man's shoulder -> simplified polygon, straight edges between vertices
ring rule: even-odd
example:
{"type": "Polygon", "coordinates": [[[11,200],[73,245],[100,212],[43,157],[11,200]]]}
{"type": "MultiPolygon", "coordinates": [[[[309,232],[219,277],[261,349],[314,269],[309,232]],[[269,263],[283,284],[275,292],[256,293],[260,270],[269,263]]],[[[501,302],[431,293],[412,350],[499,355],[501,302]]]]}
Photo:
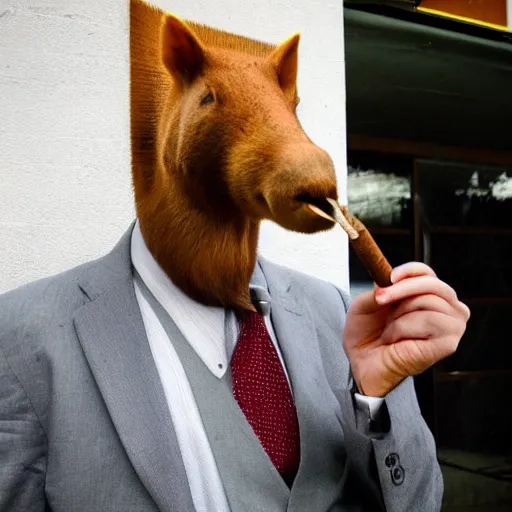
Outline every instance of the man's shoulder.
{"type": "Polygon", "coordinates": [[[48,326],[59,317],[63,318],[70,315],[79,307],[85,303],[85,296],[79,285],[82,276],[88,273],[93,268],[101,264],[99,259],[79,265],[55,275],[43,278],[23,285],[0,295],[0,341],[10,331],[21,327],[25,329],[35,325],[39,326],[48,326]]]}
{"type": "Polygon", "coordinates": [[[0,342],[8,330],[21,327],[28,329],[33,328],[49,331],[51,327],[71,318],[76,310],[87,302],[90,291],[94,289],[95,293],[100,294],[128,271],[129,259],[129,248],[130,236],[132,227],[129,228],[111,251],[95,259],[74,267],[55,275],[37,280],[0,295],[0,342]]]}

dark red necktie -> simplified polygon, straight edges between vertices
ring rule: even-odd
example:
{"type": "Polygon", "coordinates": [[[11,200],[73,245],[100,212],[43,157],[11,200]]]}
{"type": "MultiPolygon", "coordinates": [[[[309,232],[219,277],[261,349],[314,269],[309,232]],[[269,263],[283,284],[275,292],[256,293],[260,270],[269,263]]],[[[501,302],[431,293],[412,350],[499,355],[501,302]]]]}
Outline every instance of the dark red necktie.
{"type": "Polygon", "coordinates": [[[288,382],[277,352],[268,332],[262,314],[254,312],[244,312],[240,317],[240,334],[232,358],[231,364],[234,396],[266,452],[285,481],[291,485],[297,472],[300,460],[300,437],[296,410],[288,382]]]}

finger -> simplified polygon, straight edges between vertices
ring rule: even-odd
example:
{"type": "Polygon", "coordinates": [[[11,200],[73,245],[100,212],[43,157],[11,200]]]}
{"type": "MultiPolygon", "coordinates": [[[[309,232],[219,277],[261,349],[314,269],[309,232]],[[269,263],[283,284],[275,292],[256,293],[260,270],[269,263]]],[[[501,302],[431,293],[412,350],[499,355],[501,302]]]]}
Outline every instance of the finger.
{"type": "Polygon", "coordinates": [[[373,291],[368,291],[360,294],[355,297],[352,301],[350,307],[351,311],[356,314],[369,314],[373,313],[378,310],[382,307],[377,303],[375,299],[375,295],[373,291]]]}
{"type": "Polygon", "coordinates": [[[448,335],[436,340],[436,353],[437,357],[436,362],[449,356],[455,353],[458,348],[462,335],[456,335],[448,335]]]}
{"type": "Polygon", "coordinates": [[[470,310],[467,305],[459,301],[454,304],[449,303],[437,295],[430,294],[428,295],[421,295],[399,301],[391,310],[389,317],[390,321],[410,312],[422,310],[432,311],[452,315],[457,315],[461,317],[465,323],[468,321],[471,315],[470,310]]]}
{"type": "Polygon", "coordinates": [[[457,296],[454,290],[447,284],[435,277],[428,275],[423,276],[408,278],[398,282],[386,288],[379,288],[375,290],[375,299],[378,304],[383,305],[389,304],[415,296],[421,295],[432,294],[436,295],[454,305],[458,302],[457,296]]]}
{"type": "Polygon", "coordinates": [[[437,295],[429,294],[412,297],[399,302],[391,311],[389,315],[389,320],[392,321],[400,317],[412,312],[421,310],[442,313],[447,315],[454,314],[463,314],[457,311],[455,307],[437,295]]]}
{"type": "Polygon", "coordinates": [[[429,275],[433,277],[437,277],[433,269],[427,265],[423,263],[419,262],[408,262],[408,263],[398,266],[392,270],[391,277],[391,282],[395,283],[409,277],[413,277],[425,275],[429,275]]]}
{"type": "Polygon", "coordinates": [[[382,340],[387,344],[392,344],[404,340],[412,339],[417,340],[424,340],[431,339],[437,332],[438,327],[433,324],[431,317],[432,313],[425,311],[416,311],[404,315],[394,320],[386,326],[382,334],[382,340]]]}
{"type": "Polygon", "coordinates": [[[430,311],[447,315],[457,316],[467,323],[471,315],[469,308],[463,303],[459,301],[455,304],[451,304],[440,297],[436,295],[419,295],[403,300],[397,303],[396,306],[391,308],[388,321],[392,321],[402,316],[415,311],[430,311]]]}
{"type": "Polygon", "coordinates": [[[457,307],[459,308],[466,322],[470,319],[471,315],[471,313],[470,309],[465,303],[458,301],[457,307]]]}
{"type": "Polygon", "coordinates": [[[391,322],[387,326],[382,334],[382,339],[386,344],[390,344],[409,339],[422,340],[426,340],[450,336],[461,337],[465,329],[465,323],[462,319],[441,313],[429,311],[415,311],[404,315],[391,322]]]}
{"type": "Polygon", "coordinates": [[[399,373],[404,373],[410,375],[416,375],[424,371],[432,365],[456,352],[461,338],[453,334],[434,339],[408,339],[389,345],[389,356],[391,360],[391,368],[394,362],[399,369],[399,373]]]}

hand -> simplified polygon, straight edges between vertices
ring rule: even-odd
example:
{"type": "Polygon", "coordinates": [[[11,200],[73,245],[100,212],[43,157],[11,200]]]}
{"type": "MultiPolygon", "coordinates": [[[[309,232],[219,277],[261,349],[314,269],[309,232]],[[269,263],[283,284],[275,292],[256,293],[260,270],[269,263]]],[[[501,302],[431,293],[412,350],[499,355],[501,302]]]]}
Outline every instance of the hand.
{"type": "Polygon", "coordinates": [[[439,361],[454,353],[465,330],[470,314],[468,307],[459,301],[454,290],[436,277],[432,269],[423,263],[413,262],[394,268],[391,277],[392,285],[386,288],[375,287],[374,291],[366,292],[356,297],[349,308],[344,333],[343,345],[350,362],[352,374],[359,391],[364,395],[383,397],[409,376],[417,375],[439,361]]]}

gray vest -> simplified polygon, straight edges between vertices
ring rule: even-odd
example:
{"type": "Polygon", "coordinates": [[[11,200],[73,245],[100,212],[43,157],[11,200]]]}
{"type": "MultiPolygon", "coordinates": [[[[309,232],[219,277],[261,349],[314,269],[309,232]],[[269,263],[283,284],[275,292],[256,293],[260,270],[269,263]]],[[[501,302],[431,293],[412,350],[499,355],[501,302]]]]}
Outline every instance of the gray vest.
{"type": "MultiPolygon", "coordinates": [[[[350,503],[352,494],[347,487],[348,466],[345,453],[342,430],[336,415],[340,413],[339,406],[330,389],[316,390],[315,395],[324,397],[324,403],[312,403],[307,389],[292,384],[300,381],[300,374],[293,374],[295,369],[286,362],[296,404],[301,438],[301,459],[299,470],[291,489],[286,484],[261,445],[232,394],[230,370],[221,380],[211,373],[184,337],[172,319],[151,293],[140,277],[136,276],[137,284],[164,328],[180,359],[189,380],[221,478],[231,510],[235,512],[304,512],[355,511],[360,509],[350,503]]],[[[326,379],[318,379],[313,385],[318,386],[327,385],[326,379]]],[[[280,345],[285,342],[293,344],[293,340],[279,340],[280,345]]]]}

